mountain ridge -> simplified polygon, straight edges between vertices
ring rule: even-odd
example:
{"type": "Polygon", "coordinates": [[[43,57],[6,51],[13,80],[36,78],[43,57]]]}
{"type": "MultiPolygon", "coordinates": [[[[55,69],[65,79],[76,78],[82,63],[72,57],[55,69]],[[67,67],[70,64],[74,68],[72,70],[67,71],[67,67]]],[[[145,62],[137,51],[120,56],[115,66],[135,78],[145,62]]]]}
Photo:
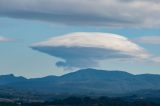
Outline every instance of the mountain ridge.
{"type": "Polygon", "coordinates": [[[120,94],[124,94],[132,92],[134,92],[147,89],[154,90],[160,90],[160,75],[150,74],[141,74],[137,75],[131,74],[127,72],[114,70],[115,71],[100,70],[88,68],[89,69],[83,69],[60,76],[53,76],[55,75],[38,78],[33,78],[27,79],[23,77],[17,77],[13,75],[9,75],[7,76],[13,79],[11,81],[7,82],[9,79],[6,78],[7,80],[5,84],[5,80],[3,83],[1,82],[5,79],[1,80],[4,76],[0,76],[0,87],[4,87],[2,88],[9,87],[18,90],[27,90],[41,92],[45,93],[49,93],[64,94],[64,93],[71,94],[102,94],[107,95],[120,94]]]}
{"type": "Polygon", "coordinates": [[[149,75],[154,76],[160,76],[160,74],[145,73],[141,74],[133,74],[126,71],[114,70],[105,70],[97,69],[89,68],[85,68],[87,69],[82,69],[75,71],[65,74],[59,76],[55,75],[49,75],[41,77],[28,78],[23,76],[19,76],[12,74],[6,74],[0,75],[0,79],[1,77],[10,76],[17,77],[21,77],[25,79],[30,79],[28,80],[33,79],[47,78],[50,77],[60,77],[65,76],[69,74],[80,72],[83,72],[89,70],[91,73],[93,71],[102,72],[100,71],[104,72],[108,72],[115,73],[116,72],[130,75],[139,76],[151,76],[149,75]]]}

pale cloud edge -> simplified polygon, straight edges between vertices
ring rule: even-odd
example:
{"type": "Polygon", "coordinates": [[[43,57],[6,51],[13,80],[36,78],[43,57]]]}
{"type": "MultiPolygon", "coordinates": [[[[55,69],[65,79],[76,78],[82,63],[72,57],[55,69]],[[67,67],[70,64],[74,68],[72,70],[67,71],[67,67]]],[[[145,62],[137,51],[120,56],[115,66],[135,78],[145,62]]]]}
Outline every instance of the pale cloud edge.
{"type": "Polygon", "coordinates": [[[152,61],[159,63],[160,63],[160,57],[156,57],[152,58],[152,61]]]}
{"type": "Polygon", "coordinates": [[[140,43],[149,44],[156,45],[160,45],[160,36],[144,36],[137,38],[134,40],[140,43]]]}

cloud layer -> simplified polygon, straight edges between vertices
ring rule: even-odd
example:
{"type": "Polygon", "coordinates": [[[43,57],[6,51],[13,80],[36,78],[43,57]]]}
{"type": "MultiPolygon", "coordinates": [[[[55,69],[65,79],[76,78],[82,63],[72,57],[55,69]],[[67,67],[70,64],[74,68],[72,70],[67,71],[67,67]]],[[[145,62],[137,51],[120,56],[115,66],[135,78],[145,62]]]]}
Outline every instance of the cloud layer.
{"type": "Polygon", "coordinates": [[[53,22],[70,25],[87,25],[96,26],[117,27],[160,27],[160,7],[160,1],[158,0],[0,0],[0,16],[3,17],[17,18],[24,19],[38,20],[45,21],[53,22]]]}
{"type": "Polygon", "coordinates": [[[51,38],[46,41],[40,42],[33,45],[32,44],[32,48],[41,52],[63,59],[63,61],[61,61],[57,62],[56,66],[67,67],[73,67],[82,68],[87,67],[98,66],[98,62],[102,60],[115,59],[130,59],[132,58],[145,59],[149,57],[149,55],[144,49],[132,42],[128,39],[125,37],[119,35],[108,33],[103,33],[91,32],[93,33],[85,32],[76,32],[78,33],[73,33],[61,36],[51,38]]]}

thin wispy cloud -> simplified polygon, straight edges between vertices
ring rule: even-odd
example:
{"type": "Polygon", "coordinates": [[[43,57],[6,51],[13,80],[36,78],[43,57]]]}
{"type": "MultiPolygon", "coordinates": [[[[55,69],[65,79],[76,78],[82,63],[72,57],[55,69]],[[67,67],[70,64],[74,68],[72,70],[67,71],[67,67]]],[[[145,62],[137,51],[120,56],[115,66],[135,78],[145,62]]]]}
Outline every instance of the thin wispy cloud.
{"type": "Polygon", "coordinates": [[[93,33],[85,32],[76,32],[78,33],[73,33],[57,37],[54,37],[42,42],[38,43],[32,45],[32,49],[37,50],[44,53],[63,59],[63,61],[60,61],[56,63],[57,66],[66,67],[71,67],[83,68],[87,67],[98,66],[99,61],[103,60],[114,59],[121,59],[121,60],[125,59],[129,60],[130,59],[148,59],[151,55],[145,51],[145,49],[132,42],[128,39],[127,38],[120,35],[113,34],[109,33],[103,33],[91,32],[93,33]]]}
{"type": "Polygon", "coordinates": [[[140,37],[136,39],[135,40],[135,41],[146,44],[159,45],[160,45],[160,36],[142,36],[144,37],[140,37]]]}
{"type": "Polygon", "coordinates": [[[1,36],[0,37],[0,42],[8,42],[13,41],[13,39],[1,36]]]}
{"type": "Polygon", "coordinates": [[[152,61],[159,63],[160,63],[160,57],[156,57],[152,58],[152,61]]]}
{"type": "Polygon", "coordinates": [[[160,8],[160,4],[159,0],[0,0],[0,16],[3,17],[7,17],[21,19],[34,20],[38,20],[50,22],[59,23],[67,25],[80,25],[95,26],[116,27],[160,27],[160,15],[160,8]]]}

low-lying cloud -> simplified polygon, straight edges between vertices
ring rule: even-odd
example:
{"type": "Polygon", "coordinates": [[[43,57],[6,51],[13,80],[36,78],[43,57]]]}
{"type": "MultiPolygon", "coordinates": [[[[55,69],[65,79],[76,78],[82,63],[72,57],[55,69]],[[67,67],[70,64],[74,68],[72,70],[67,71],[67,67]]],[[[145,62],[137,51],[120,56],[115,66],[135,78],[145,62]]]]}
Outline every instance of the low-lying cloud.
{"type": "Polygon", "coordinates": [[[78,33],[73,33],[61,36],[51,38],[46,41],[41,42],[31,45],[32,49],[37,50],[44,53],[63,59],[63,61],[59,61],[55,64],[59,67],[65,67],[70,68],[74,67],[79,68],[93,67],[98,66],[99,61],[103,60],[114,59],[134,59],[132,58],[141,59],[145,59],[149,57],[150,56],[143,48],[132,42],[128,39],[125,37],[119,35],[108,33],[103,33],[91,32],[93,33],[85,32],[76,32],[78,33]]]}
{"type": "Polygon", "coordinates": [[[0,17],[7,17],[20,19],[35,20],[45,21],[50,22],[59,23],[67,25],[80,25],[95,26],[116,27],[160,27],[160,15],[160,4],[159,0],[0,0],[0,17]]]}

